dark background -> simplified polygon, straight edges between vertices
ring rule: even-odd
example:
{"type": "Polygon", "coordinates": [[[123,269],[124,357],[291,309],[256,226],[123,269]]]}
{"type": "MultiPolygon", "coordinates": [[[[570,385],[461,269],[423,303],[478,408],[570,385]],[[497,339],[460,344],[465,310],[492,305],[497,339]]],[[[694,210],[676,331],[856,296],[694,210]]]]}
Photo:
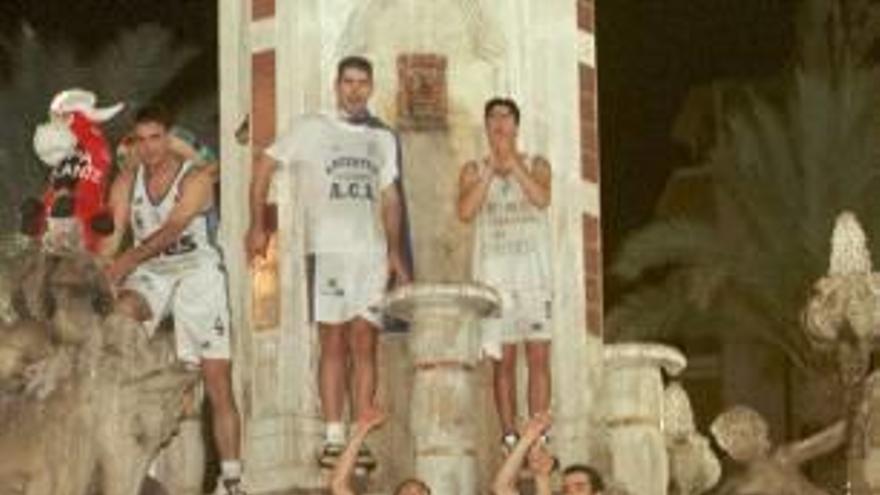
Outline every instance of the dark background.
{"type": "MultiPolygon", "coordinates": [[[[602,184],[602,208],[606,264],[626,234],[648,221],[670,173],[675,167],[687,165],[686,151],[670,139],[670,128],[690,87],[720,79],[747,79],[772,75],[783,67],[791,54],[795,0],[598,0],[596,9],[602,184]]],[[[24,20],[44,39],[74,45],[83,58],[124,29],[148,22],[159,23],[173,30],[182,42],[200,47],[201,52],[159,96],[168,105],[217,88],[217,1],[211,0],[7,0],[0,1],[0,34],[9,41],[15,39],[24,20]]],[[[8,78],[15,69],[9,65],[9,51],[0,51],[0,82],[8,78]]]]}
{"type": "Polygon", "coordinates": [[[606,265],[626,234],[648,221],[670,173],[674,168],[688,165],[686,149],[670,140],[670,129],[690,87],[718,80],[740,80],[770,76],[780,71],[790,58],[794,37],[793,21],[797,1],[791,0],[599,0],[596,15],[598,65],[602,194],[602,212],[606,265]]]}

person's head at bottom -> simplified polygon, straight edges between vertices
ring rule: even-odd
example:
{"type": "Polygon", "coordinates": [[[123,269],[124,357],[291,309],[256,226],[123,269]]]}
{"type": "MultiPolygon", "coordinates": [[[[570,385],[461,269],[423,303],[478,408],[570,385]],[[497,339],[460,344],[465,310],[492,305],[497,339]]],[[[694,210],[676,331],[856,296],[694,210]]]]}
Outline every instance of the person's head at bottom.
{"type": "Polygon", "coordinates": [[[563,470],[562,477],[562,491],[563,495],[601,495],[604,489],[604,483],[601,476],[597,470],[589,466],[581,464],[575,464],[567,467],[563,470]]]}
{"type": "Polygon", "coordinates": [[[398,484],[394,492],[394,495],[431,495],[431,490],[425,482],[415,478],[409,478],[398,484]]]}

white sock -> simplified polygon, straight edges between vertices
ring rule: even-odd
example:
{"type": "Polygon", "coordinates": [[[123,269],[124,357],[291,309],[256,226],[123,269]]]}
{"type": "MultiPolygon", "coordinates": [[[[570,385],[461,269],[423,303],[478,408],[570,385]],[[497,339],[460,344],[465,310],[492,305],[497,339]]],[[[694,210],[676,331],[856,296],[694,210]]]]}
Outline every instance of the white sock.
{"type": "Polygon", "coordinates": [[[340,444],[346,444],[346,433],[345,424],[342,422],[327,422],[325,428],[325,440],[327,443],[340,444]]]}
{"type": "Polygon", "coordinates": [[[240,460],[236,459],[232,460],[221,460],[221,477],[225,480],[240,479],[242,474],[242,464],[240,460]]]}

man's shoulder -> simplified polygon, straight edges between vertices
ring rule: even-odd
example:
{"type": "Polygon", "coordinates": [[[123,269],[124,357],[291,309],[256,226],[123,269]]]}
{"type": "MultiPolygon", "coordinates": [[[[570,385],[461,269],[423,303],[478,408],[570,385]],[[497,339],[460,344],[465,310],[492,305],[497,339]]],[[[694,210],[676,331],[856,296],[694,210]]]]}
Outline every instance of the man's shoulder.
{"type": "Polygon", "coordinates": [[[396,141],[398,137],[397,132],[390,126],[380,118],[374,115],[370,114],[365,123],[366,127],[379,134],[395,140],[396,141]]]}
{"type": "Polygon", "coordinates": [[[370,113],[369,116],[365,119],[364,124],[368,127],[373,129],[382,130],[390,132],[394,132],[392,128],[379,117],[370,113]]]}
{"type": "Polygon", "coordinates": [[[299,115],[293,119],[289,131],[298,132],[311,128],[329,125],[332,125],[332,121],[329,116],[323,113],[314,112],[310,112],[299,115]]]}

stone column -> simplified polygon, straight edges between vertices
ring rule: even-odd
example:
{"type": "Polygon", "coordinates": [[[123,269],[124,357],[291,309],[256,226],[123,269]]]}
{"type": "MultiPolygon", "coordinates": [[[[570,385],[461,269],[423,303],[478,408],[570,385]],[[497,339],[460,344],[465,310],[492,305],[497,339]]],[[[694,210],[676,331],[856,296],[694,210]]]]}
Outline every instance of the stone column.
{"type": "Polygon", "coordinates": [[[414,284],[397,290],[389,296],[387,303],[389,312],[412,323],[410,345],[415,371],[413,380],[410,410],[410,423],[415,445],[415,475],[428,483],[434,493],[465,495],[478,494],[476,419],[471,408],[477,399],[475,370],[479,351],[478,319],[496,311],[500,301],[496,292],[488,287],[465,283],[448,284],[414,284]]]}
{"type": "Polygon", "coordinates": [[[666,495],[669,478],[668,461],[662,427],[664,390],[661,369],[675,376],[687,366],[684,356],[675,349],[664,345],[627,343],[606,345],[604,352],[604,402],[611,457],[611,477],[633,495],[666,495]]]}

